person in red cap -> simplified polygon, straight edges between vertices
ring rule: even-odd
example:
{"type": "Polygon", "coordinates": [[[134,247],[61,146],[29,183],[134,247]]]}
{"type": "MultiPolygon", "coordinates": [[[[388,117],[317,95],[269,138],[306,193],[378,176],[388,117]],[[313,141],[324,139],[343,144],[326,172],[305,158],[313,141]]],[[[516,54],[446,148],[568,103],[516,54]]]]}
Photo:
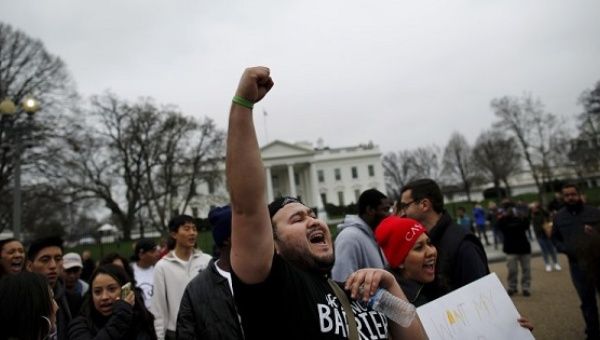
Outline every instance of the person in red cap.
{"type": "Polygon", "coordinates": [[[421,294],[423,285],[433,281],[435,277],[435,267],[437,256],[437,249],[432,245],[424,227],[418,222],[412,219],[395,216],[389,216],[383,220],[375,230],[375,237],[385,256],[390,266],[390,270],[396,278],[410,302],[416,306],[420,306],[430,300],[422,293],[421,294]]]}
{"type": "MultiPolygon", "coordinates": [[[[435,268],[437,257],[436,247],[432,244],[426,229],[416,220],[394,216],[389,216],[383,220],[375,230],[375,237],[385,256],[390,267],[389,269],[398,281],[408,300],[416,306],[422,305],[436,298],[425,296],[422,289],[425,284],[435,280],[435,268]]],[[[533,325],[528,318],[522,316],[517,320],[522,327],[533,330],[533,325]]]]}

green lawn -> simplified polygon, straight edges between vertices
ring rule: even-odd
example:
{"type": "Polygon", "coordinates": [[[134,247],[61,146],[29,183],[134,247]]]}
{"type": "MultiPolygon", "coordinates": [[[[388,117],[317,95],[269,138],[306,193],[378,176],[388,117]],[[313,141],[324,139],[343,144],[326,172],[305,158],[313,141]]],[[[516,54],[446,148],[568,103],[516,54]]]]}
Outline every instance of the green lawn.
{"type": "MultiPolygon", "coordinates": [[[[92,253],[92,259],[98,260],[107,254],[115,252],[127,258],[128,258],[134,253],[133,245],[133,241],[121,241],[117,242],[97,245],[83,245],[65,249],[65,252],[76,252],[80,254],[84,250],[90,250],[92,253]]],[[[214,243],[211,231],[200,231],[198,235],[198,248],[205,252],[211,255],[214,243]]],[[[159,244],[159,238],[154,240],[159,244]]]]}

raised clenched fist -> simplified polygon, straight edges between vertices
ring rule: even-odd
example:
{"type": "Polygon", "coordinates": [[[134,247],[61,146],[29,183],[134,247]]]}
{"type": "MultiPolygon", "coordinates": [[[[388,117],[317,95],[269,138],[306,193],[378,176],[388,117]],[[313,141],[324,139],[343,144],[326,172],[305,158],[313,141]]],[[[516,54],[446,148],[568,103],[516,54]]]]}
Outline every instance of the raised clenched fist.
{"type": "Polygon", "coordinates": [[[240,80],[236,94],[237,95],[253,103],[260,101],[272,87],[274,84],[270,76],[270,70],[266,67],[252,67],[245,70],[240,80]]]}

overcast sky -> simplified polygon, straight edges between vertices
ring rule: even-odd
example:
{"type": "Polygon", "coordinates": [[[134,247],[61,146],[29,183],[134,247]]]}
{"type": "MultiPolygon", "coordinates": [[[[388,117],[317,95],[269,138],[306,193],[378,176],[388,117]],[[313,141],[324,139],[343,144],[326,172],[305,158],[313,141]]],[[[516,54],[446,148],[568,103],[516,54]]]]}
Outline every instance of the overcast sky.
{"type": "Polygon", "coordinates": [[[141,96],[152,96],[158,103],[178,105],[185,114],[211,117],[225,130],[229,106],[242,70],[251,64],[271,67],[275,87],[255,109],[255,121],[261,145],[266,141],[265,126],[269,140],[279,139],[291,142],[324,140],[325,144],[334,147],[354,145],[371,140],[385,152],[432,144],[444,147],[452,131],[461,131],[472,144],[481,130],[489,128],[495,119],[489,105],[491,99],[506,95],[520,96],[527,91],[544,102],[548,111],[573,119],[582,108],[576,104],[580,93],[600,80],[600,2],[596,0],[583,1],[541,0],[366,1],[344,0],[312,1],[166,1],[142,0],[66,1],[0,0],[0,19],[44,42],[47,49],[65,61],[80,93],[85,96],[100,94],[108,89],[122,97],[133,100],[141,96]],[[265,124],[262,109],[268,112],[265,124]]]}

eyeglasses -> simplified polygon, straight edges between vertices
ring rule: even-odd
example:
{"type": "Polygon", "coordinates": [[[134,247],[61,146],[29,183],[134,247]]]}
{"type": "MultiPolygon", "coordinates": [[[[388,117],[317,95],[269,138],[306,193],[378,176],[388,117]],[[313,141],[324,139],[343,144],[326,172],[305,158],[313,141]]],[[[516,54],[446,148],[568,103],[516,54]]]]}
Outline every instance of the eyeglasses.
{"type": "Polygon", "coordinates": [[[417,204],[421,201],[419,200],[414,200],[412,201],[407,203],[399,202],[398,207],[398,211],[404,211],[408,209],[411,205],[417,203],[417,204]]]}

